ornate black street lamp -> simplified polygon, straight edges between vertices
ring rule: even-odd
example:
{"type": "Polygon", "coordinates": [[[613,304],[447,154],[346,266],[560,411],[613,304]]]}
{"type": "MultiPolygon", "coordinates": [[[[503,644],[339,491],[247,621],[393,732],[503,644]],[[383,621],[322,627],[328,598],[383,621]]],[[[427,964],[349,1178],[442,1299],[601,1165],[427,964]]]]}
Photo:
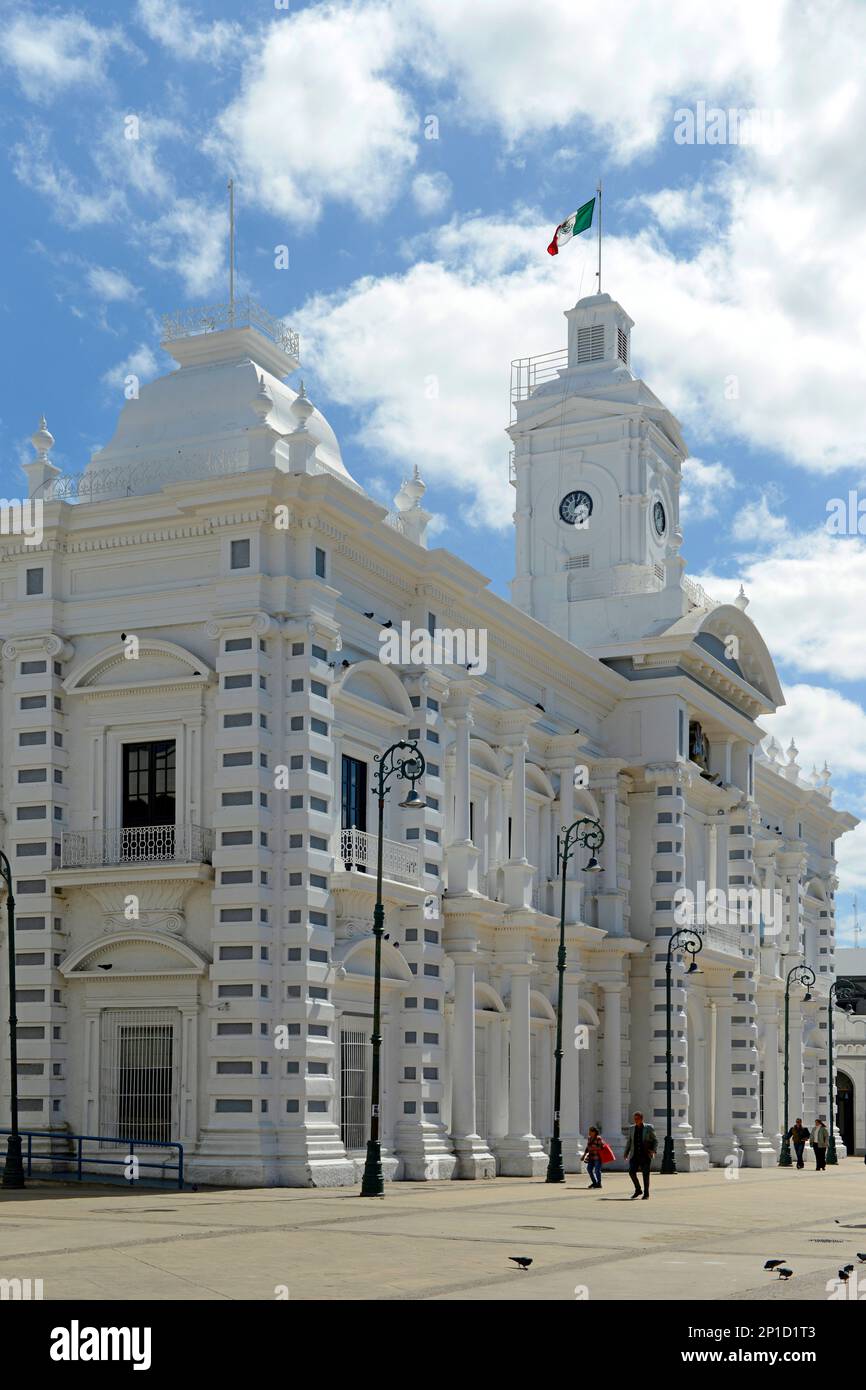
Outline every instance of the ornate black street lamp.
{"type": "Polygon", "coordinates": [[[834,995],[837,1003],[853,1005],[860,994],[856,986],[852,981],[841,979],[831,983],[828,998],[828,1082],[829,1102],[828,1115],[829,1137],[826,1163],[830,1165],[838,1165],[835,1137],[834,1091],[835,1072],[833,1046],[833,1019],[834,995]]]}
{"type": "Polygon", "coordinates": [[[15,906],[11,865],[5,853],[0,850],[0,876],[5,883],[7,896],[8,980],[10,1007],[9,1022],[10,1042],[10,1132],[7,1142],[7,1152],[2,1181],[2,1187],[19,1189],[25,1187],[22,1159],[21,1138],[18,1127],[17,1018],[16,1011],[15,936],[15,906]]]}
{"type": "Polygon", "coordinates": [[[562,1183],[565,1179],[562,1158],[560,1115],[562,1071],[562,1033],[564,990],[564,977],[566,966],[565,930],[567,866],[578,845],[590,849],[590,858],[583,871],[596,874],[601,868],[595,853],[604,843],[604,833],[600,823],[584,816],[562,830],[562,838],[557,837],[557,866],[561,868],[561,902],[559,944],[557,961],[558,985],[556,1037],[553,1127],[546,1178],[547,1183],[562,1183]]]}
{"type": "Polygon", "coordinates": [[[661,1174],[676,1174],[676,1167],[672,1131],[673,1104],[672,1097],[672,958],[675,949],[687,952],[693,957],[686,974],[694,974],[699,971],[694,958],[703,948],[702,936],[694,928],[684,927],[673,932],[668,943],[666,962],[666,1133],[660,1170],[661,1174]]]}
{"type": "Polygon", "coordinates": [[[786,978],[785,997],[784,1062],[784,1116],[783,1133],[778,1162],[778,1166],[791,1166],[792,1162],[788,1135],[789,1127],[789,1042],[790,1020],[790,987],[792,982],[804,985],[807,989],[803,1002],[810,1002],[812,997],[810,991],[816,980],[815,972],[808,965],[798,964],[791,967],[786,978]]]}
{"type": "Polygon", "coordinates": [[[373,920],[373,932],[375,941],[374,1006],[372,1037],[371,1111],[370,1130],[360,1196],[384,1197],[384,1181],[381,1160],[380,1120],[381,982],[381,945],[384,932],[384,906],[382,900],[384,806],[389,782],[392,776],[411,783],[411,789],[399,806],[409,809],[423,809],[426,803],[415,791],[416,784],[425,772],[426,762],[416,743],[401,740],[376,757],[376,787],[378,802],[378,824],[376,892],[373,920]]]}

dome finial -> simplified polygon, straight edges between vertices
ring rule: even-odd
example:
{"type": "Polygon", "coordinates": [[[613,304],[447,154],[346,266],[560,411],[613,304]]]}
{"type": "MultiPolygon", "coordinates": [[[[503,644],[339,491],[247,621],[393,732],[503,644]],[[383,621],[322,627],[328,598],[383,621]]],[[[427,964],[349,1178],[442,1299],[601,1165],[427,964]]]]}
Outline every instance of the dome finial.
{"type": "Polygon", "coordinates": [[[746,610],[749,604],[749,600],[745,593],[742,583],[740,583],[739,592],[734,602],[736,607],[742,611],[746,610]]]}
{"type": "Polygon", "coordinates": [[[48,462],[48,451],[53,447],[55,440],[47,427],[45,416],[41,414],[38,428],[31,437],[31,442],[37,454],[37,461],[41,463],[48,462]]]}

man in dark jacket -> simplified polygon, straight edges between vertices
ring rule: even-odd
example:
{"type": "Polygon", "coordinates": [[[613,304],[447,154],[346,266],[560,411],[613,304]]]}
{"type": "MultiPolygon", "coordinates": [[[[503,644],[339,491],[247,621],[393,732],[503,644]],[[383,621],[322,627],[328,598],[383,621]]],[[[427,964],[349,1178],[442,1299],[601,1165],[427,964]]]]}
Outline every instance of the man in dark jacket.
{"type": "Polygon", "coordinates": [[[640,1197],[646,1201],[649,1196],[650,1167],[657,1150],[657,1138],[653,1127],[644,1123],[642,1112],[635,1112],[632,1125],[628,1129],[627,1140],[623,1156],[629,1159],[629,1173],[634,1186],[633,1200],[640,1197]],[[641,1175],[643,1184],[643,1192],[638,1179],[638,1171],[641,1175]]]}
{"type": "Polygon", "coordinates": [[[799,1170],[804,1168],[803,1156],[805,1145],[809,1138],[809,1130],[802,1124],[802,1119],[798,1117],[794,1125],[789,1131],[787,1137],[793,1144],[796,1155],[796,1166],[799,1170]]]}

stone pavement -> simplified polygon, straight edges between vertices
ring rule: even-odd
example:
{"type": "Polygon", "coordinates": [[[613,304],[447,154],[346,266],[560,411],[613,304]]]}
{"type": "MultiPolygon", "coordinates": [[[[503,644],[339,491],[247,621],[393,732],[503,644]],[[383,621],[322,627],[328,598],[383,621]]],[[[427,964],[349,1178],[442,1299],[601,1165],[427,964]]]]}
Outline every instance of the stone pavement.
{"type": "MultiPolygon", "coordinates": [[[[385,1200],[359,1199],[354,1189],[312,1190],[288,1189],[208,1190],[186,1193],[35,1184],[21,1194],[0,1190],[0,1279],[42,1278],[45,1300],[267,1300],[286,1295],[292,1300],[503,1300],[730,1299],[827,1300],[826,1282],[866,1247],[866,1164],[853,1157],[822,1175],[813,1170],[742,1170],[731,1180],[723,1170],[652,1178],[651,1201],[631,1201],[628,1174],[608,1173],[602,1192],[589,1191],[585,1176],[571,1175],[561,1188],[530,1179],[387,1185],[385,1200]],[[763,1272],[763,1261],[785,1257],[795,1276],[784,1284],[763,1272]],[[534,1263],[526,1274],[509,1262],[509,1255],[529,1255],[534,1263]]],[[[866,1298],[866,1264],[860,1293],[866,1298]]]]}

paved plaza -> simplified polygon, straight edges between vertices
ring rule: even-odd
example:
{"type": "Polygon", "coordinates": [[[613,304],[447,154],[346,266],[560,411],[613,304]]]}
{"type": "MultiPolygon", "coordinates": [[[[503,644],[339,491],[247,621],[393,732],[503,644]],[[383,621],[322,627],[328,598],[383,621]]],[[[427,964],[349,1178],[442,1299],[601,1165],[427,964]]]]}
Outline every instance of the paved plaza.
{"type": "Polygon", "coordinates": [[[354,1300],[561,1300],[588,1299],[826,1300],[828,1280],[866,1248],[866,1165],[854,1157],[828,1173],[744,1169],[732,1180],[720,1169],[665,1178],[653,1174],[652,1200],[631,1202],[628,1174],[609,1173],[601,1194],[588,1189],[586,1177],[571,1175],[562,1188],[529,1179],[390,1185],[384,1200],[360,1199],[353,1190],[264,1189],[178,1193],[35,1184],[24,1192],[0,1194],[0,1279],[41,1278],[45,1300],[354,1300]],[[761,1269],[766,1258],[784,1258],[794,1274],[783,1283],[761,1269]],[[511,1255],[532,1257],[527,1273],[508,1260],[511,1255]]]}

